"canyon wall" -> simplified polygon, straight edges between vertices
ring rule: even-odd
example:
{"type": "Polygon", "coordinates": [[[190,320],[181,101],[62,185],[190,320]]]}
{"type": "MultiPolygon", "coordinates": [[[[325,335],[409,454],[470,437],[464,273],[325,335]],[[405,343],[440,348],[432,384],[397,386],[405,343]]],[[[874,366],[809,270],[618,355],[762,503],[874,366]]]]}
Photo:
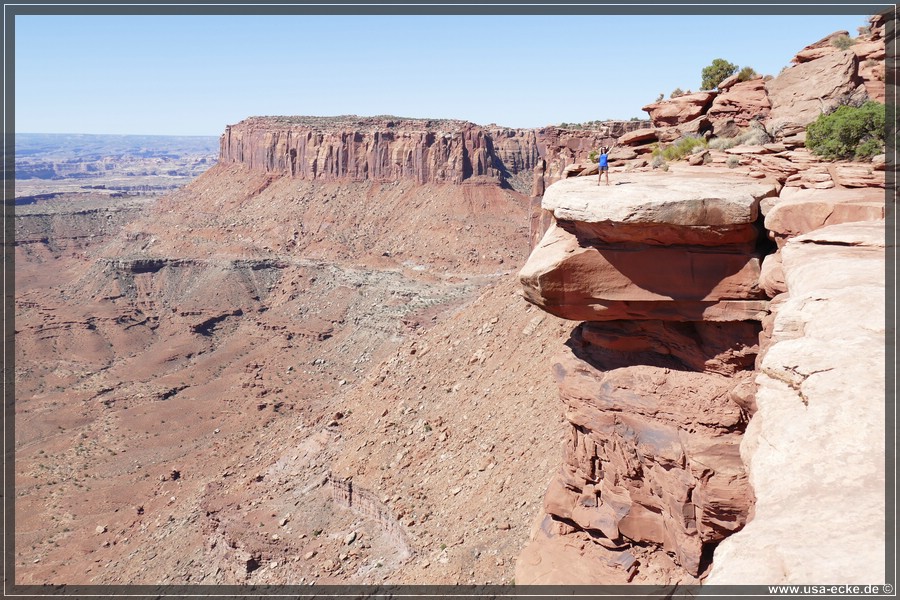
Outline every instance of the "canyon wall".
{"type": "Polygon", "coordinates": [[[18,382],[20,497],[17,564],[24,581],[250,583],[435,582],[507,581],[517,554],[516,583],[770,583],[883,578],[883,415],[884,257],[884,163],[821,163],[803,149],[803,124],[815,111],[790,111],[789,97],[825,66],[842,82],[829,103],[876,92],[880,24],[849,57],[826,39],[806,49],[776,83],[758,79],[650,106],[653,123],[611,122],[589,129],[556,127],[522,130],[452,121],[381,118],[255,117],[229,127],[221,139],[221,165],[147,209],[75,211],[70,221],[42,210],[17,216],[18,257],[38,263],[65,252],[74,259],[39,272],[16,269],[18,382]],[[694,165],[653,172],[646,165],[653,141],[674,140],[684,132],[727,134],[762,124],[767,140],[689,157],[694,165]],[[591,149],[616,137],[611,187],[599,187],[583,166],[591,149]],[[526,307],[506,279],[476,295],[486,282],[514,272],[527,251],[528,198],[532,196],[532,253],[521,273],[526,307]],[[542,505],[527,547],[518,555],[536,504],[542,505]],[[556,393],[562,402],[564,419],[545,400],[556,393]],[[385,556],[413,557],[402,565],[380,564],[385,556]],[[561,462],[552,448],[565,430],[561,462]],[[358,528],[365,544],[345,542],[358,528]]]}
{"type": "Polygon", "coordinates": [[[387,182],[409,180],[419,183],[482,183],[505,184],[535,196],[542,194],[545,186],[562,177],[567,166],[584,159],[603,142],[608,142],[630,131],[647,125],[641,121],[610,121],[589,129],[548,127],[537,129],[514,129],[497,126],[480,126],[460,120],[434,120],[387,117],[360,118],[349,117],[253,117],[227,127],[221,139],[220,164],[241,164],[252,171],[312,180],[342,180],[387,182]]]}

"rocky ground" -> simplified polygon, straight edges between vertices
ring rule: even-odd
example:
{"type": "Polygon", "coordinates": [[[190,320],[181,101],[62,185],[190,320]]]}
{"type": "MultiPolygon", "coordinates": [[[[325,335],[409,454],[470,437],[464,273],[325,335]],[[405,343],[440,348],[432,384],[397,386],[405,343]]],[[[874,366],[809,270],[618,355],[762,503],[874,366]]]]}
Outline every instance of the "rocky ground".
{"type": "Polygon", "coordinates": [[[514,192],[497,188],[351,183],[310,185],[258,176],[233,168],[218,168],[184,190],[158,202],[40,203],[18,214],[17,279],[17,581],[24,583],[288,582],[435,581],[509,581],[516,553],[527,535],[519,515],[538,511],[540,490],[529,485],[528,473],[550,473],[559,439],[549,374],[537,358],[567,333],[559,320],[530,313],[516,293],[514,273],[528,251],[530,202],[514,192]],[[351,475],[385,507],[396,530],[333,499],[336,484],[351,475]],[[478,517],[455,522],[461,513],[436,508],[441,498],[470,502],[479,474],[494,487],[478,517]],[[412,457],[431,456],[433,477],[412,478],[412,457]],[[380,476],[371,482],[357,472],[363,463],[380,476]],[[399,465],[390,461],[404,449],[399,465]]]}
{"type": "MultiPolygon", "coordinates": [[[[74,196],[39,201],[16,213],[16,583],[500,583],[513,581],[519,568],[546,581],[570,574],[579,581],[692,582],[707,575],[712,548],[750,512],[707,472],[647,448],[618,457],[636,439],[656,439],[650,425],[638,421],[609,435],[610,472],[630,481],[635,519],[604,513],[599,497],[618,494],[595,477],[603,423],[578,412],[604,373],[624,366],[602,362],[623,351],[651,361],[606,381],[620,400],[664,383],[647,375],[654,369],[711,371],[677,389],[679,402],[702,388],[709,392],[711,422],[696,422],[690,403],[653,408],[675,430],[727,429],[729,458],[737,457],[738,437],[756,408],[748,394],[723,392],[733,361],[749,380],[757,328],[735,349],[694,365],[681,336],[657,324],[638,336],[562,320],[650,317],[661,322],[705,313],[728,321],[736,298],[744,319],[762,319],[761,347],[773,334],[768,302],[787,290],[798,253],[789,240],[828,225],[884,219],[885,162],[825,163],[802,148],[809,101],[839,103],[883,93],[883,72],[876,69],[884,28],[875,19],[870,33],[848,52],[835,50],[829,36],[798,53],[794,68],[772,80],[724,81],[719,89],[647,106],[652,121],[586,131],[486,129],[459,121],[382,123],[388,131],[351,132],[354,120],[253,118],[227,129],[221,162],[183,189],[156,200],[74,196]],[[674,222],[698,265],[723,238],[740,264],[718,280],[698,277],[686,298],[670,272],[650,281],[628,252],[671,244],[672,228],[632,229],[632,214],[554,231],[543,244],[575,265],[575,277],[554,281],[535,275],[529,299],[557,317],[523,301],[518,273],[552,220],[578,222],[578,206],[562,216],[536,210],[534,199],[559,178],[601,195],[586,155],[611,136],[620,141],[612,157],[610,197],[651,182],[667,191],[678,179],[699,190],[712,179],[770,188],[721,237],[718,206],[703,212],[702,232],[674,222]],[[697,133],[735,142],[731,147],[707,148],[653,170],[653,146],[697,133]],[[596,246],[604,250],[599,287],[579,260],[596,246]],[[701,546],[690,511],[709,504],[701,546]],[[641,346],[665,334],[672,347],[661,357],[641,346]],[[614,351],[572,356],[571,349],[607,344],[614,351]]],[[[747,498],[743,463],[729,473],[747,498]]],[[[758,522],[744,539],[764,541],[766,529],[758,522]]]]}

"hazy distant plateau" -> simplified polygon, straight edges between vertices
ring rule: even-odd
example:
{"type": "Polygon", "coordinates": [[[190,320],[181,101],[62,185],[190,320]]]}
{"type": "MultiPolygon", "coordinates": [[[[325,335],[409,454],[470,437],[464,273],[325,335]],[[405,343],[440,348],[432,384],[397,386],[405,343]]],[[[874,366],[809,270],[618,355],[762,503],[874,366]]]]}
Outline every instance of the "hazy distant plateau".
{"type": "Polygon", "coordinates": [[[15,196],[18,205],[55,197],[60,194],[86,194],[92,197],[157,194],[166,193],[191,181],[216,163],[220,139],[216,136],[181,136],[17,133],[15,137],[15,196]]]}

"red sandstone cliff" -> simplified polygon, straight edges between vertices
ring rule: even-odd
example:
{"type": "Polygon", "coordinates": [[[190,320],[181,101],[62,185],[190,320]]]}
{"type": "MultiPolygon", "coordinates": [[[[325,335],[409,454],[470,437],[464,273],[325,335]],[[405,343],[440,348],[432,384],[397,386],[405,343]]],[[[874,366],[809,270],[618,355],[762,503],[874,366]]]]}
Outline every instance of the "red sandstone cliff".
{"type": "Polygon", "coordinates": [[[547,229],[520,273],[525,300],[556,316],[580,322],[552,367],[570,430],[561,467],[544,494],[544,518],[537,521],[515,570],[518,583],[698,583],[796,583],[825,579],[842,583],[884,581],[884,459],[883,344],[885,157],[864,163],[825,162],[804,149],[805,126],[836,106],[871,98],[883,101],[884,16],[874,16],[868,31],[847,51],[832,43],[838,32],[800,51],[791,67],[775,78],[723,82],[718,92],[701,92],[646,106],[654,126],[624,135],[612,161],[612,187],[597,186],[596,167],[580,165],[547,190],[542,201],[547,229]],[[670,143],[687,134],[734,139],[749,132],[738,145],[707,149],[652,174],[646,158],[657,142],[670,143]],[[837,539],[830,534],[849,506],[861,507],[867,525],[837,539]]]}
{"type": "MultiPolygon", "coordinates": [[[[48,356],[49,339],[69,362],[45,360],[46,378],[32,386],[62,422],[87,405],[91,422],[82,437],[127,454],[137,468],[103,481],[103,498],[138,488],[143,505],[105,503],[84,517],[85,492],[36,485],[20,506],[36,520],[18,548],[38,540],[40,527],[68,533],[49,511],[54,498],[66,499],[57,510],[76,521],[92,582],[115,582],[136,574],[150,581],[149,564],[177,581],[279,583],[310,577],[326,583],[381,574],[378,531],[334,514],[317,494],[325,464],[340,468],[327,497],[374,520],[406,554],[404,527],[421,559],[402,568],[404,581],[485,581],[507,568],[547,464],[557,459],[547,448],[556,424],[544,411],[548,384],[533,377],[529,364],[549,372],[545,351],[561,348],[553,368],[568,430],[562,464],[545,497],[545,515],[519,565],[537,582],[562,574],[567,581],[687,582],[706,572],[717,544],[736,558],[713,559],[722,581],[746,582],[736,565],[758,572],[765,558],[790,581],[804,577],[811,543],[830,552],[829,575],[848,568],[839,551],[854,547],[854,566],[871,561],[871,540],[832,533],[851,505],[867,516],[866,532],[875,512],[871,495],[845,503],[847,480],[827,462],[836,445],[870,471],[862,437],[884,438],[874,422],[845,438],[863,404],[835,430],[834,383],[813,359],[828,354],[812,344],[803,364],[777,362],[799,319],[786,310],[775,323],[767,298],[789,290],[795,304],[820,305],[824,295],[802,275],[807,245],[849,252],[859,241],[834,234],[811,240],[787,240],[835,222],[879,218],[885,211],[869,194],[797,189],[869,181],[845,164],[821,174],[783,126],[779,143],[734,153],[774,177],[774,195],[746,194],[722,211],[741,186],[711,167],[685,174],[698,198],[673,198],[678,173],[637,174],[622,187],[599,188],[586,178],[563,183],[606,201],[594,219],[585,205],[544,198],[557,225],[530,261],[527,283],[533,304],[566,318],[582,320],[563,351],[557,320],[519,310],[508,286],[498,286],[428,332],[406,316],[468,293],[405,279],[424,263],[437,274],[492,273],[517,253],[525,211],[506,185],[538,195],[602,141],[646,124],[612,123],[592,131],[557,128],[518,130],[461,122],[391,118],[255,118],[230,126],[221,140],[221,166],[165,202],[103,253],[72,271],[94,286],[76,294],[60,287],[61,298],[86,297],[77,318],[61,315],[35,291],[18,317],[27,357],[48,356]],[[742,434],[756,412],[779,417],[755,424],[752,438],[785,447],[818,433],[814,462],[792,461],[793,453],[754,448],[756,465],[743,460],[742,434]],[[768,347],[768,388],[787,381],[804,394],[753,397],[753,358],[768,347]],[[797,526],[796,498],[815,504],[819,491],[832,494],[818,530],[797,526]],[[798,485],[787,502],[776,493],[785,468],[810,479],[829,471],[815,497],[798,485]],[[152,425],[163,417],[180,423],[164,432],[161,457],[134,457],[153,443],[152,425]],[[613,215],[613,202],[640,188],[643,208],[613,215]],[[803,545],[782,553],[785,529],[804,528],[803,545]],[[756,242],[766,233],[782,251],[762,257],[756,242]],[[191,472],[169,477],[172,461],[191,465],[191,472]],[[771,435],[772,420],[791,424],[779,439],[771,435]],[[713,177],[730,180],[710,203],[713,177]],[[106,429],[110,418],[134,427],[106,429]],[[382,271],[357,269],[364,258],[382,271]]],[[[83,480],[122,468],[122,454],[84,458],[80,447],[50,459],[31,447],[24,463],[30,475],[54,461],[83,480]]],[[[745,100],[723,93],[701,108],[746,126],[747,106],[766,107],[766,86],[759,81],[733,85],[745,100]]],[[[28,564],[33,582],[84,568],[66,547],[28,564]]],[[[835,370],[845,381],[863,381],[868,372],[835,370]]],[[[824,345],[839,338],[811,319],[824,345]]],[[[635,133],[659,140],[671,133],[662,127],[635,133]]],[[[871,337],[884,317],[876,312],[865,323],[871,337]]],[[[849,307],[868,312],[853,288],[849,307]]],[[[868,305],[884,294],[868,285],[868,305]]]]}
{"type": "Polygon", "coordinates": [[[640,121],[610,121],[594,129],[571,129],[552,127],[536,129],[514,129],[495,126],[484,127],[460,120],[437,120],[378,117],[252,117],[228,127],[222,137],[219,162],[225,164],[240,163],[251,171],[290,176],[306,180],[366,180],[380,182],[410,180],[420,183],[488,183],[503,184],[540,196],[547,185],[560,178],[567,166],[584,159],[604,141],[608,141],[647,124],[640,121]]]}

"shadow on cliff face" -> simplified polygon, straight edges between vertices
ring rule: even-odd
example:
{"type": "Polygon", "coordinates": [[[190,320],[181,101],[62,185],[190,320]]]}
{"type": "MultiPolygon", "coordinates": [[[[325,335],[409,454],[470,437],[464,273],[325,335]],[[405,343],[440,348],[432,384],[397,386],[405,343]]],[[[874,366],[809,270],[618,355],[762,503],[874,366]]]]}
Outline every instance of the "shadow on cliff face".
{"type": "Polygon", "coordinates": [[[758,321],[715,322],[608,321],[604,322],[584,322],[575,328],[566,344],[578,358],[600,371],[643,365],[683,371],[706,372],[730,375],[740,371],[753,369],[758,347],[758,338],[762,326],[758,321]]]}

